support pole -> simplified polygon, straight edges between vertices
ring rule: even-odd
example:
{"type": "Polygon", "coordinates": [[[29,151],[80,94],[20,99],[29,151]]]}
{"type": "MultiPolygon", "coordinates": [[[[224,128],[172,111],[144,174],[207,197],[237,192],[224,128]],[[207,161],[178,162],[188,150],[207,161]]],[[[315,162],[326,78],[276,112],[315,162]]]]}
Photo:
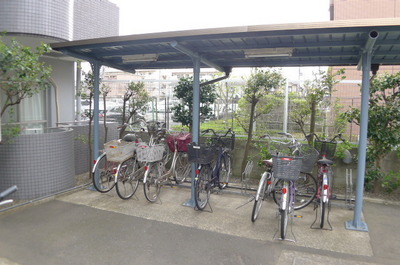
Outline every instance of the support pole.
{"type": "Polygon", "coordinates": [[[358,172],[357,176],[356,193],[355,204],[354,217],[352,221],[346,221],[346,229],[353,230],[364,231],[368,231],[368,227],[366,223],[361,220],[362,209],[363,205],[363,199],[364,181],[366,165],[367,136],[368,126],[369,97],[370,84],[370,80],[371,60],[372,55],[371,51],[365,51],[362,56],[362,82],[361,109],[360,132],[360,138],[358,152],[358,172]]]}
{"type": "Polygon", "coordinates": [[[288,96],[289,87],[289,83],[287,80],[285,88],[285,96],[284,107],[283,128],[283,132],[287,133],[288,117],[288,105],[289,101],[288,96]]]}
{"type": "Polygon", "coordinates": [[[92,64],[92,66],[94,77],[94,89],[93,102],[94,106],[93,117],[93,158],[96,159],[99,155],[99,124],[99,96],[100,74],[100,63],[96,62],[92,64]]]}
{"type": "MultiPolygon", "coordinates": [[[[194,66],[193,71],[194,75],[193,90],[193,103],[192,124],[192,141],[199,144],[200,136],[200,57],[192,57],[194,66]]],[[[197,164],[192,162],[191,181],[191,197],[188,201],[183,204],[184,206],[195,207],[195,172],[197,168],[197,164]]]]}

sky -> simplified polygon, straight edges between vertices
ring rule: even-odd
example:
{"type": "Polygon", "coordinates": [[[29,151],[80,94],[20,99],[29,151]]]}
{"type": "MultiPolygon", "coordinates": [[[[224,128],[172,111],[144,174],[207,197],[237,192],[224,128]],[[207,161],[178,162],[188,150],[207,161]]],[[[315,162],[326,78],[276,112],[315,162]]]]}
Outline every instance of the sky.
{"type": "MultiPolygon", "coordinates": [[[[247,0],[243,1],[225,0],[149,0],[145,1],[129,0],[108,0],[119,6],[120,10],[120,35],[138,34],[159,32],[226,27],[271,24],[329,21],[329,0],[247,0]]],[[[283,69],[284,75],[293,80],[301,79],[309,79],[313,72],[318,71],[315,67],[303,67],[301,70],[301,78],[299,74],[299,68],[295,67],[289,67],[283,69]]]]}
{"type": "Polygon", "coordinates": [[[243,1],[225,0],[149,0],[145,1],[119,0],[109,0],[120,7],[120,35],[185,30],[196,29],[251,25],[272,24],[325,21],[329,20],[329,0],[247,0],[243,1]]]}

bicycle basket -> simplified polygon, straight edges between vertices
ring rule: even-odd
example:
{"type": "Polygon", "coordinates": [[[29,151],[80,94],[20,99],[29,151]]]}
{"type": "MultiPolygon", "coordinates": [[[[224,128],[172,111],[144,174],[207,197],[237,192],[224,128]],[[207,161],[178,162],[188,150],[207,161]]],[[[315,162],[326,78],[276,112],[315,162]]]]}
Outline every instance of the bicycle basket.
{"type": "Polygon", "coordinates": [[[315,140],[315,148],[320,151],[319,152],[321,156],[325,154],[327,159],[332,159],[335,153],[336,149],[336,142],[327,142],[315,140]]]}
{"type": "Polygon", "coordinates": [[[165,149],[164,145],[160,144],[150,146],[145,143],[139,143],[136,150],[136,156],[138,161],[143,162],[153,162],[162,160],[165,149]]]}
{"type": "Polygon", "coordinates": [[[316,149],[309,145],[302,145],[300,153],[303,158],[302,166],[300,171],[304,173],[311,173],[313,169],[315,164],[317,161],[319,156],[319,152],[316,149]]]}
{"type": "Polygon", "coordinates": [[[299,177],[300,171],[302,164],[302,157],[280,156],[272,156],[273,162],[273,173],[275,178],[287,180],[297,180],[299,177]]]}
{"type": "Polygon", "coordinates": [[[234,148],[235,140],[235,136],[233,133],[231,136],[219,137],[215,137],[211,138],[211,143],[213,146],[227,148],[233,150],[234,148]]]}
{"type": "Polygon", "coordinates": [[[190,133],[178,133],[180,134],[169,135],[167,138],[167,143],[169,148],[171,152],[175,152],[175,140],[176,142],[177,148],[179,152],[187,152],[188,149],[187,146],[192,140],[192,137],[190,133]]]}
{"type": "Polygon", "coordinates": [[[131,157],[132,157],[136,148],[136,143],[132,142],[128,142],[119,140],[113,140],[104,144],[104,149],[106,153],[108,161],[121,163],[131,157]]]}
{"type": "Polygon", "coordinates": [[[197,145],[189,144],[187,145],[188,149],[188,156],[189,162],[201,164],[205,164],[210,163],[213,159],[215,152],[215,147],[204,145],[203,144],[197,145]]]}

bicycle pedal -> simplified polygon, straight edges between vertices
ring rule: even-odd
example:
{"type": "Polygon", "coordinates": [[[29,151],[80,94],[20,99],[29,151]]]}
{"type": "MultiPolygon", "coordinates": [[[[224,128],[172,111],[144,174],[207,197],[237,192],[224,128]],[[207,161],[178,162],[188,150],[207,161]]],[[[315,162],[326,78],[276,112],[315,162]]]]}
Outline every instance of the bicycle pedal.
{"type": "Polygon", "coordinates": [[[303,218],[303,216],[301,215],[295,215],[292,217],[297,218],[303,218]]]}

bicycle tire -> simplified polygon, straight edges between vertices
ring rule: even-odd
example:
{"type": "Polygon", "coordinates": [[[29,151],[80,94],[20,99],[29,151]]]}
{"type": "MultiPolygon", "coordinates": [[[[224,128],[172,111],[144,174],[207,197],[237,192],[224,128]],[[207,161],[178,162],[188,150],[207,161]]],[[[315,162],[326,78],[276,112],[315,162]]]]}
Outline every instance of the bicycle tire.
{"type": "Polygon", "coordinates": [[[321,199],[320,205],[321,209],[320,214],[321,215],[320,218],[320,228],[322,229],[324,226],[325,221],[326,205],[327,203],[322,201],[321,199]]]}
{"type": "Polygon", "coordinates": [[[178,156],[176,160],[174,176],[174,182],[175,180],[176,184],[180,184],[184,182],[190,175],[191,169],[191,165],[188,160],[188,156],[187,153],[180,152],[176,155],[178,156]]]}
{"type": "Polygon", "coordinates": [[[267,174],[264,173],[261,178],[259,184],[253,207],[252,214],[251,218],[252,222],[255,222],[257,218],[261,208],[262,204],[264,200],[265,193],[267,185],[267,174]]]}
{"type": "Polygon", "coordinates": [[[108,161],[105,153],[98,157],[92,171],[92,181],[94,186],[96,190],[102,193],[106,193],[110,191],[115,185],[115,174],[117,170],[118,166],[119,163],[115,162],[108,161]]]}
{"type": "MultiPolygon", "coordinates": [[[[300,176],[295,185],[296,189],[296,199],[295,203],[294,210],[298,210],[304,208],[310,204],[315,198],[317,194],[318,188],[317,181],[313,175],[309,173],[300,173],[300,176]]],[[[275,203],[279,206],[280,200],[280,191],[282,186],[283,180],[278,180],[272,193],[273,198],[275,203]]]]}
{"type": "Polygon", "coordinates": [[[144,190],[144,194],[146,198],[148,201],[153,203],[157,201],[160,191],[161,187],[160,180],[161,175],[160,168],[160,162],[153,162],[155,163],[150,163],[148,164],[148,168],[145,173],[145,175],[146,181],[145,181],[143,186],[144,190]]]}
{"type": "Polygon", "coordinates": [[[221,159],[221,163],[219,173],[219,180],[218,185],[220,189],[223,189],[227,187],[231,176],[232,174],[232,167],[231,158],[229,154],[225,152],[222,157],[221,159]]]}
{"type": "Polygon", "coordinates": [[[138,167],[138,161],[134,158],[129,158],[119,165],[116,179],[117,179],[116,185],[116,189],[117,193],[120,198],[125,200],[131,198],[135,193],[139,185],[139,178],[135,177],[135,172],[137,171],[138,167]]]}
{"type": "MultiPolygon", "coordinates": [[[[290,204],[290,197],[291,197],[289,189],[289,184],[283,184],[283,188],[286,188],[287,191],[285,196],[287,196],[288,197],[284,200],[284,199],[283,195],[281,199],[285,201],[284,203],[286,204],[285,209],[282,209],[281,206],[279,210],[280,214],[280,231],[281,239],[283,240],[286,238],[288,222],[289,214],[290,208],[289,210],[290,204]]],[[[286,181],[286,183],[289,183],[289,181],[286,181]]]]}
{"type": "Polygon", "coordinates": [[[199,174],[196,175],[195,180],[195,200],[196,208],[200,210],[204,210],[204,209],[208,203],[211,191],[211,183],[210,183],[212,171],[211,165],[207,164],[201,166],[199,174]]]}

